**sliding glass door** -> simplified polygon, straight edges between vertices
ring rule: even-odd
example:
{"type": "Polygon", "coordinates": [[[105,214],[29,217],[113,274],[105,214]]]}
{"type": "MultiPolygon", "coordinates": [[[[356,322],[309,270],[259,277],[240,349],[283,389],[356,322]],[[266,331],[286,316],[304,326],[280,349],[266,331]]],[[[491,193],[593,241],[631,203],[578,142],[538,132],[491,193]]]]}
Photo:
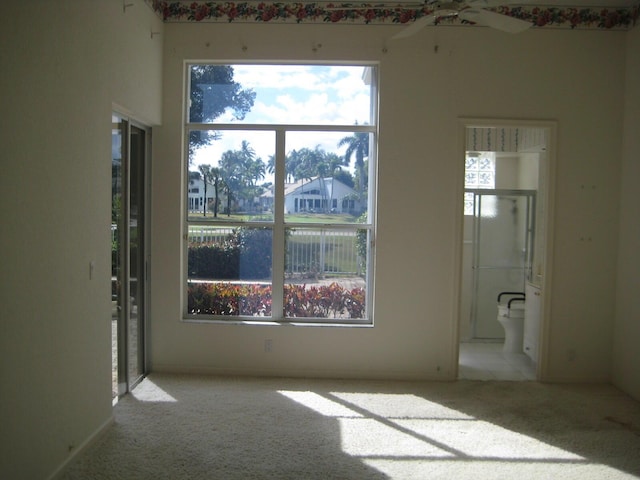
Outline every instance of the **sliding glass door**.
{"type": "Polygon", "coordinates": [[[147,222],[146,207],[149,134],[147,130],[134,124],[126,118],[115,113],[112,118],[112,224],[111,229],[112,251],[112,309],[113,397],[128,392],[140,381],[145,372],[145,324],[147,308],[147,260],[146,229],[147,222]]]}

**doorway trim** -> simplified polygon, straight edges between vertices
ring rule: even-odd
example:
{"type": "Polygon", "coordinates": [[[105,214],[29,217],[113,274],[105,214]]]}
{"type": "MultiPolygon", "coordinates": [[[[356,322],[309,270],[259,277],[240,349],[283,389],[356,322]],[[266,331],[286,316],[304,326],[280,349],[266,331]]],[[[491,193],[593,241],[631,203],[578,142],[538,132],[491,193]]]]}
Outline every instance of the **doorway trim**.
{"type": "Polygon", "coordinates": [[[543,244],[545,253],[541,289],[543,293],[542,314],[540,324],[538,359],[536,371],[536,381],[545,381],[549,376],[549,345],[551,314],[552,278],[553,274],[555,206],[557,138],[557,120],[537,120],[492,118],[458,117],[457,147],[455,151],[455,169],[456,173],[455,192],[456,217],[454,237],[456,242],[456,251],[454,261],[454,277],[453,332],[452,347],[454,367],[454,379],[458,379],[462,286],[464,215],[464,184],[466,140],[466,128],[481,127],[511,128],[522,127],[543,128],[548,130],[547,160],[543,173],[545,180],[544,192],[538,192],[538,197],[544,204],[544,217],[537,220],[544,230],[543,244]]]}

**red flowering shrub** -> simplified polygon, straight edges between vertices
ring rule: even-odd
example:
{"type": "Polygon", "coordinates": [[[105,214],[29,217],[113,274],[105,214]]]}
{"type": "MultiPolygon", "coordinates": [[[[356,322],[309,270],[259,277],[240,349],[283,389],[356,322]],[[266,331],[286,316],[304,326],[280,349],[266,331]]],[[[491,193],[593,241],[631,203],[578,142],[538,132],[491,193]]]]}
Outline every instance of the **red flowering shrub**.
{"type": "MultiPolygon", "coordinates": [[[[260,316],[271,316],[271,286],[223,283],[188,283],[188,313],[197,315],[260,316]]],[[[365,291],[361,288],[355,288],[349,291],[335,282],[329,285],[312,286],[307,288],[306,285],[284,285],[284,313],[287,318],[301,318],[305,317],[318,318],[363,318],[365,309],[365,291]]]]}
{"type": "Polygon", "coordinates": [[[188,314],[223,315],[239,316],[237,315],[267,316],[271,315],[271,287],[256,285],[242,285],[226,283],[189,283],[187,291],[188,299],[188,314]]]}

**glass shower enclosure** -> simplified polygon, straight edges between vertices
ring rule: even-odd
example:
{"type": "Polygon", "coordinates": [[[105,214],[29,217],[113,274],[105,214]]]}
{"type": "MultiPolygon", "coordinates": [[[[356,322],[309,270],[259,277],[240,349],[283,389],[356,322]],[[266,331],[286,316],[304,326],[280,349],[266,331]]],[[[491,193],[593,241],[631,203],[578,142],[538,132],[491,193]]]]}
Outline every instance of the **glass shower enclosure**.
{"type": "Polygon", "coordinates": [[[536,192],[532,190],[514,190],[468,189],[464,191],[473,194],[472,275],[471,338],[480,339],[504,339],[504,331],[497,319],[497,296],[501,291],[524,292],[526,281],[530,278],[532,271],[533,243],[535,228],[535,212],[536,192]]]}

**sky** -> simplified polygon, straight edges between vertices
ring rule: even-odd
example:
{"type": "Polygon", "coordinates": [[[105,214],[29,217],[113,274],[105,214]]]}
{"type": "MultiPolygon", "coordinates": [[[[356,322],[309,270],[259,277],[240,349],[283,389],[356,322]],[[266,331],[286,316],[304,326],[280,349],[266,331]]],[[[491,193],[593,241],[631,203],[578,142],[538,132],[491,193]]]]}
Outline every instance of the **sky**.
{"type": "MultiPolygon", "coordinates": [[[[254,90],[256,94],[254,105],[243,121],[233,119],[232,112],[228,112],[215,121],[222,123],[349,125],[370,123],[371,88],[363,80],[363,66],[286,65],[234,65],[234,79],[244,87],[254,90]]],[[[222,153],[228,150],[239,150],[241,141],[246,139],[257,154],[265,163],[275,152],[275,133],[268,132],[224,131],[220,140],[216,140],[209,146],[199,149],[194,155],[190,170],[196,170],[199,164],[216,164],[222,153]]],[[[306,147],[312,149],[318,146],[328,152],[343,154],[346,147],[337,148],[338,140],[351,134],[347,132],[329,132],[297,133],[287,135],[286,152],[306,147]]]]}

